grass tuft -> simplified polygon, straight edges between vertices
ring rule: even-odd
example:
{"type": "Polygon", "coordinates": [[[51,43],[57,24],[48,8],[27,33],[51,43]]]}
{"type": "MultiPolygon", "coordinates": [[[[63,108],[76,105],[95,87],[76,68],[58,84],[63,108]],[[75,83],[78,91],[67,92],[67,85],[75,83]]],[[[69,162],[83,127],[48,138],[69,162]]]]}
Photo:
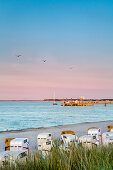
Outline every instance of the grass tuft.
{"type": "Polygon", "coordinates": [[[11,164],[8,163],[0,168],[2,170],[113,170],[113,146],[97,148],[88,149],[84,148],[80,145],[76,147],[74,143],[71,144],[73,145],[70,145],[68,150],[64,150],[57,146],[56,144],[52,149],[50,153],[44,156],[40,154],[36,151],[30,158],[23,162],[20,162],[16,161],[15,163],[11,164]]]}

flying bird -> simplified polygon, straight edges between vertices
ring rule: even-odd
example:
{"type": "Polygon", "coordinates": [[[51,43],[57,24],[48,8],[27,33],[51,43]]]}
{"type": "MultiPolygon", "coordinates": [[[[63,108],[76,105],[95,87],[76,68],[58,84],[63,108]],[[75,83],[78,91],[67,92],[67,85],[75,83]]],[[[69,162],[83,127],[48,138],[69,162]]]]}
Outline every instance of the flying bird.
{"type": "Polygon", "coordinates": [[[47,60],[41,60],[45,63],[47,60]]]}
{"type": "Polygon", "coordinates": [[[16,56],[18,57],[17,58],[21,57],[23,55],[20,54],[16,56]]]}
{"type": "Polygon", "coordinates": [[[68,67],[69,70],[72,70],[76,67],[73,65],[68,67]]]}
{"type": "Polygon", "coordinates": [[[74,67],[69,67],[70,70],[74,69],[72,68],[74,67]]]}

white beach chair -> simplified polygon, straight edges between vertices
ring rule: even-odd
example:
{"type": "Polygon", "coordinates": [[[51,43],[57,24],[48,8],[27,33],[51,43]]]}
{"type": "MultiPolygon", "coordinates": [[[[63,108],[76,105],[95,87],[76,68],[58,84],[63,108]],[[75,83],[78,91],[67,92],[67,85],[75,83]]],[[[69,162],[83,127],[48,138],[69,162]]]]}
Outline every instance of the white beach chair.
{"type": "Polygon", "coordinates": [[[26,150],[28,153],[29,156],[29,147],[28,138],[16,138],[12,140],[11,139],[10,146],[10,151],[21,151],[26,150]]]}
{"type": "Polygon", "coordinates": [[[111,132],[104,132],[102,135],[102,142],[103,146],[108,146],[112,144],[113,144],[113,131],[109,131],[111,132]]]}
{"type": "Polygon", "coordinates": [[[60,140],[65,144],[71,144],[73,141],[77,146],[78,142],[78,138],[75,133],[76,132],[68,130],[66,131],[62,131],[61,134],[60,140]]]}
{"type": "Polygon", "coordinates": [[[90,128],[88,128],[87,135],[79,137],[79,143],[83,144],[82,145],[87,147],[90,148],[94,146],[98,146],[102,144],[102,140],[101,129],[100,128],[92,127],[90,128]]]}
{"type": "Polygon", "coordinates": [[[90,135],[94,136],[99,143],[100,146],[102,143],[102,136],[101,129],[100,128],[92,127],[90,128],[88,128],[87,135],[90,135]]]}
{"type": "Polygon", "coordinates": [[[28,154],[26,150],[22,150],[24,151],[8,151],[0,152],[0,165],[2,166],[3,165],[4,167],[4,163],[6,166],[6,164],[11,163],[15,163],[16,160],[20,161],[21,163],[26,160],[26,159],[28,156],[28,154]]]}
{"type": "Polygon", "coordinates": [[[89,148],[89,149],[95,146],[99,146],[99,142],[96,138],[95,136],[91,135],[85,135],[80,137],[79,138],[79,143],[80,143],[85,147],[89,148]]]}
{"type": "Polygon", "coordinates": [[[37,136],[37,140],[38,150],[41,151],[50,151],[52,147],[52,142],[53,144],[52,139],[52,134],[50,133],[41,133],[37,136]]]}

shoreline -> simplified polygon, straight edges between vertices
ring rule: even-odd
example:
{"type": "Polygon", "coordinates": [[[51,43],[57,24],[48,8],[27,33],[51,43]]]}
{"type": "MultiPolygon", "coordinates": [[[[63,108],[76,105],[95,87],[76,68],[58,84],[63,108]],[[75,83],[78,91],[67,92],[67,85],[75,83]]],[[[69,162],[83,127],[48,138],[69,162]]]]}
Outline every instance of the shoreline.
{"type": "Polygon", "coordinates": [[[44,127],[32,128],[22,129],[14,130],[0,131],[0,135],[1,134],[5,133],[3,134],[8,133],[18,133],[23,132],[34,131],[42,129],[46,129],[57,128],[64,127],[65,128],[69,126],[76,126],[82,124],[80,125],[85,124],[89,124],[96,123],[94,124],[99,123],[104,123],[109,122],[113,123],[113,120],[106,120],[108,121],[104,121],[90,122],[84,122],[72,124],[60,125],[52,126],[44,127]]]}
{"type": "Polygon", "coordinates": [[[30,152],[32,152],[37,149],[37,137],[39,133],[51,133],[54,139],[56,139],[60,137],[62,129],[63,130],[70,130],[75,131],[76,135],[79,137],[87,134],[87,129],[90,127],[96,127],[101,128],[102,133],[108,131],[107,126],[109,125],[113,125],[113,120],[109,120],[109,121],[90,122],[86,122],[82,123],[71,124],[56,126],[46,127],[34,128],[19,130],[10,131],[0,132],[0,152],[4,151],[5,149],[5,138],[28,138],[29,140],[29,146],[30,152]]]}

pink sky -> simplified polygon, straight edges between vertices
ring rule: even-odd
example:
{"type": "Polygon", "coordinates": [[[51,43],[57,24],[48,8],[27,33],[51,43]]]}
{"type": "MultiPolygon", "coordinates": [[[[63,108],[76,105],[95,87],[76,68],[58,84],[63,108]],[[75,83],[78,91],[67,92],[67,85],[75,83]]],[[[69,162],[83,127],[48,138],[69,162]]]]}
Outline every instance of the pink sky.
{"type": "Polygon", "coordinates": [[[54,90],[56,94],[56,98],[78,98],[82,96],[84,96],[87,98],[112,98],[113,96],[113,80],[112,73],[109,69],[97,68],[96,69],[84,66],[83,65],[79,66],[73,66],[73,70],[70,70],[68,65],[65,66],[59,65],[55,63],[44,63],[46,64],[41,63],[38,66],[34,64],[31,68],[29,64],[28,65],[24,64],[25,65],[19,64],[12,64],[5,66],[1,68],[0,81],[0,98],[1,100],[10,99],[38,99],[53,98],[54,90]]]}

